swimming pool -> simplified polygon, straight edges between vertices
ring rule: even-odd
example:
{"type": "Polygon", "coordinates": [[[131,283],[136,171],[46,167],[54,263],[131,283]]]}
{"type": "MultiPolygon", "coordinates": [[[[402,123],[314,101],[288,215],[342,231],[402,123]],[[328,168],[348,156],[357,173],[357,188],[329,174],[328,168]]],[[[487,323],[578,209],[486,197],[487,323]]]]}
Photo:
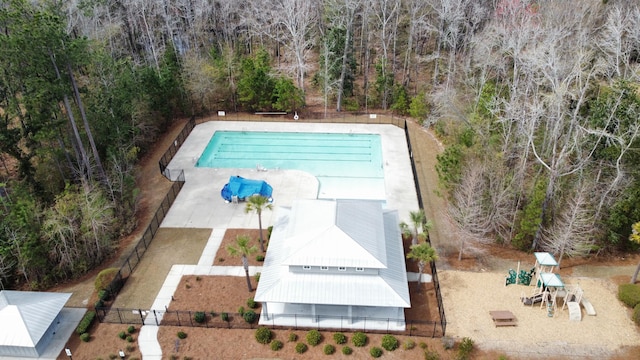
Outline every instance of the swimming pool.
{"type": "Polygon", "coordinates": [[[349,186],[374,187],[376,193],[384,192],[384,174],[380,134],[280,132],[216,131],[196,163],[196,167],[223,168],[256,168],[269,170],[280,169],[294,169],[306,171],[317,177],[320,183],[320,194],[326,193],[331,188],[349,186]]]}

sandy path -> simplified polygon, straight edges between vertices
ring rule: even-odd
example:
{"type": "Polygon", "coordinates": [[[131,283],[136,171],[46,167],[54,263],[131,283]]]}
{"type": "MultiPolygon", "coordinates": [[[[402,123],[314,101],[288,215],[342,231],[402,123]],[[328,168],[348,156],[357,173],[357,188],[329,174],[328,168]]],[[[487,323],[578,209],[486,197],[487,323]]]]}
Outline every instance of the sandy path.
{"type": "Polygon", "coordinates": [[[568,309],[561,310],[562,300],[558,301],[559,307],[554,317],[548,317],[546,308],[541,309],[540,305],[524,306],[519,299],[523,293],[529,296],[535,288],[518,285],[504,286],[505,274],[468,272],[447,270],[439,272],[447,320],[447,335],[455,337],[471,337],[483,350],[498,350],[516,358],[558,357],[559,354],[568,354],[575,358],[591,357],[602,358],[613,355],[620,347],[640,344],[640,335],[630,318],[629,313],[616,298],[617,287],[610,282],[598,279],[563,277],[565,284],[579,284],[597,312],[597,316],[587,316],[583,309],[581,322],[570,321],[568,309]],[[510,310],[516,317],[519,324],[515,327],[495,327],[489,313],[493,310],[510,310]]]}

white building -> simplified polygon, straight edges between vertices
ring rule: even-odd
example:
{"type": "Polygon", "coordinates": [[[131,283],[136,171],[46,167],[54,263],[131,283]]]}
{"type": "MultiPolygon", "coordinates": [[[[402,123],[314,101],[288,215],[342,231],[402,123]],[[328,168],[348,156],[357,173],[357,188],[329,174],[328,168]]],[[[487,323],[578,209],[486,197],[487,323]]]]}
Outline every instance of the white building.
{"type": "Polygon", "coordinates": [[[32,357],[36,358],[42,355],[59,328],[60,316],[61,311],[72,294],[69,293],[33,292],[2,290],[0,294],[0,356],[23,357],[32,357]]]}
{"type": "Polygon", "coordinates": [[[354,200],[296,200],[290,208],[278,208],[278,215],[274,224],[264,265],[254,299],[262,303],[262,311],[260,323],[287,326],[303,326],[327,328],[339,328],[405,330],[404,308],[410,308],[410,302],[404,254],[397,211],[384,209],[380,201],[354,200]]]}

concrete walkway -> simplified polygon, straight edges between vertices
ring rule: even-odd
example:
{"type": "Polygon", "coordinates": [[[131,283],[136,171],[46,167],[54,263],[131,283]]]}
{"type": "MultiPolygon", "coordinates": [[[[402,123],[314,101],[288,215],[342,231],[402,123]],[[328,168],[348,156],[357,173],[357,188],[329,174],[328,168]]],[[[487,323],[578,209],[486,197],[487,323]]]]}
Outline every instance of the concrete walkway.
{"type": "MultiPolygon", "coordinates": [[[[173,265],[160,290],[150,310],[156,310],[155,316],[146,316],[145,323],[141,328],[138,343],[143,359],[162,360],[162,350],[157,338],[159,327],[155,323],[162,321],[163,314],[169,306],[182,277],[188,275],[246,276],[242,266],[214,266],[206,264],[213,264],[216,253],[224,237],[226,229],[214,229],[211,234],[200,258],[197,265],[173,265]]],[[[262,267],[250,266],[249,271],[251,276],[260,271],[262,267]]]]}

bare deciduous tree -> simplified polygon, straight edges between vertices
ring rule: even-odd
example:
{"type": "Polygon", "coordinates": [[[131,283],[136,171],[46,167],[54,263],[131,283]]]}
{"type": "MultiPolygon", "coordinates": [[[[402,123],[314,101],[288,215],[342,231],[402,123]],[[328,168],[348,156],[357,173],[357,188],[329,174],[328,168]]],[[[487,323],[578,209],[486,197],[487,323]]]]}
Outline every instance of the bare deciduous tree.
{"type": "Polygon", "coordinates": [[[486,235],[490,232],[491,229],[485,215],[483,196],[485,186],[483,176],[484,170],[480,162],[472,162],[464,171],[462,177],[461,182],[452,195],[452,200],[449,204],[448,209],[448,213],[458,226],[459,230],[458,247],[458,260],[462,260],[464,251],[468,249],[477,251],[479,243],[487,243],[486,235]]]}
{"type": "Polygon", "coordinates": [[[589,185],[584,179],[579,179],[579,185],[574,188],[568,200],[564,202],[562,207],[559,212],[553,225],[549,228],[544,230],[541,240],[541,248],[556,255],[559,269],[564,256],[583,256],[589,253],[593,248],[597,231],[592,221],[593,215],[593,208],[590,202],[592,192],[589,185]]]}

